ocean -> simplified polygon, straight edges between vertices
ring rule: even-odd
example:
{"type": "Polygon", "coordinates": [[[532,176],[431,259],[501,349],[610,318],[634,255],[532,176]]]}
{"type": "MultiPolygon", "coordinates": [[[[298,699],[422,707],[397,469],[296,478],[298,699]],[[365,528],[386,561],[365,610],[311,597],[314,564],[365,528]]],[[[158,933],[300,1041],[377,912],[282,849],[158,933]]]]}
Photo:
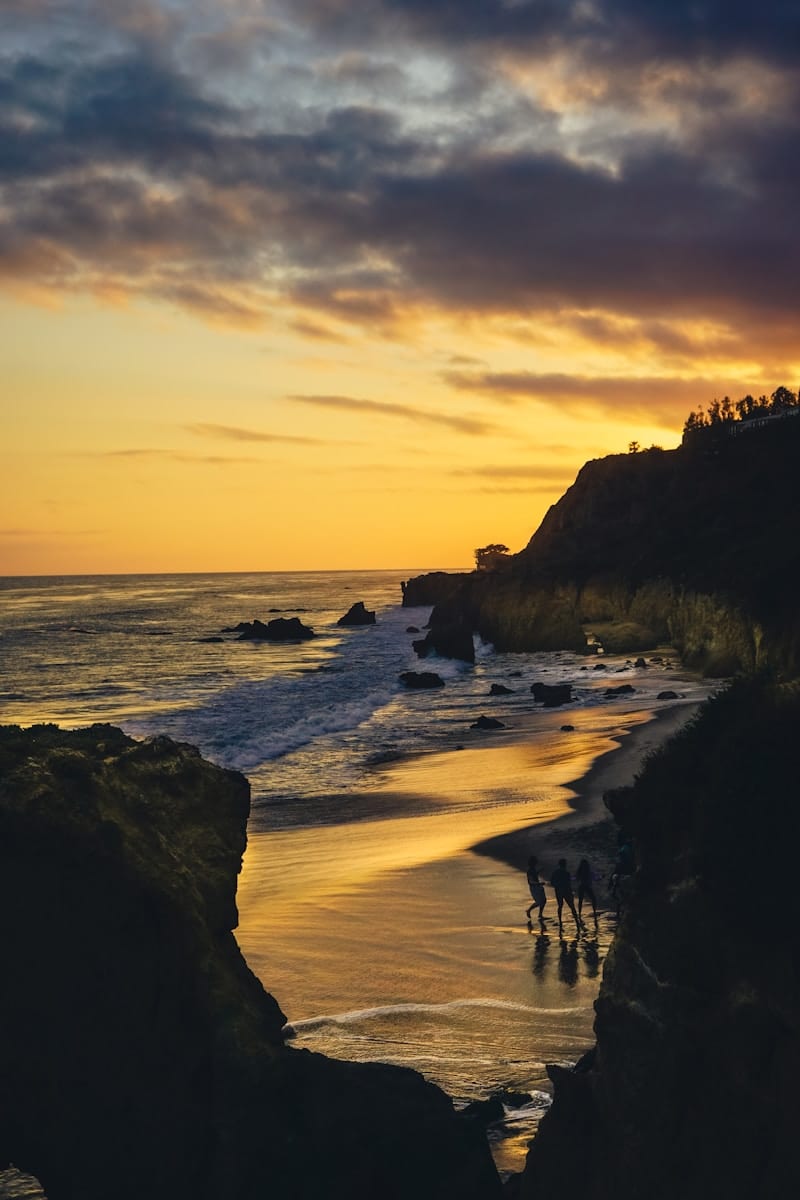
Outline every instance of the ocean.
{"type": "Polygon", "coordinates": [[[549,1101],[545,1063],[574,1060],[591,1044],[592,1005],[615,922],[607,906],[587,933],[528,930],[522,916],[529,900],[521,872],[470,849],[482,839],[568,812],[567,784],[657,708],[657,692],[674,686],[687,706],[705,697],[709,688],[666,661],[642,671],[625,658],[597,660],[571,654],[499,654],[478,643],[476,665],[428,660],[446,683],[440,690],[407,691],[397,677],[421,666],[410,643],[428,620],[430,609],[401,608],[401,581],[422,571],[413,568],[391,571],[0,578],[0,723],[54,722],[67,728],[110,721],[138,739],[161,733],[196,745],[209,760],[246,773],[253,791],[249,843],[239,890],[239,939],[249,963],[284,1008],[297,1043],[340,1057],[384,1060],[418,1068],[462,1104],[504,1088],[528,1092],[531,1103],[508,1113],[506,1127],[496,1135],[497,1160],[502,1169],[520,1169],[528,1138],[549,1101]],[[239,622],[297,615],[317,636],[299,643],[255,643],[221,631],[239,622]],[[535,680],[573,683],[574,701],[564,709],[541,710],[529,690],[535,680]],[[359,599],[378,614],[375,626],[342,628],[336,622],[359,599]],[[491,734],[469,728],[480,715],[496,716],[506,728],[491,734]],[[636,693],[619,701],[604,691],[629,681],[636,693]],[[505,695],[488,695],[493,682],[510,688],[505,695]]]}

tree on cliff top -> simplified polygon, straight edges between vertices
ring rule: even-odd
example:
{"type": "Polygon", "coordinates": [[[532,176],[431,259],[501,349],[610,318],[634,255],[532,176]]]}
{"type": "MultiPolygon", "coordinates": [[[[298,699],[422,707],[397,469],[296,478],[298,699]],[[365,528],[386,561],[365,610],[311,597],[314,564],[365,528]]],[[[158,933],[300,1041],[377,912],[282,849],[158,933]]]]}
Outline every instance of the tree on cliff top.
{"type": "Polygon", "coordinates": [[[770,416],[784,415],[800,407],[800,393],[793,392],[784,386],[779,386],[770,396],[762,395],[756,399],[749,393],[734,403],[727,395],[721,401],[715,398],[709,405],[707,413],[701,409],[690,412],[684,426],[684,435],[693,434],[703,429],[729,427],[739,422],[746,422],[770,416]]]}
{"type": "Polygon", "coordinates": [[[491,571],[501,569],[509,560],[509,548],[503,544],[490,544],[485,547],[474,549],[476,570],[481,571],[491,571]]]}

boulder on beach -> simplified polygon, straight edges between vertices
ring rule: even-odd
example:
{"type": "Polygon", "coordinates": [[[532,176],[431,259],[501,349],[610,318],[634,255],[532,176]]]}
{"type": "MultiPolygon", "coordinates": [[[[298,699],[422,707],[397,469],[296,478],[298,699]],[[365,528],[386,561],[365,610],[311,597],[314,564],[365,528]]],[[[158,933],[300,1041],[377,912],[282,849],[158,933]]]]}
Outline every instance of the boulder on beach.
{"type": "Polygon", "coordinates": [[[406,633],[412,634],[416,634],[420,633],[420,629],[414,625],[409,625],[406,629],[406,633]]]}
{"type": "Polygon", "coordinates": [[[546,707],[554,707],[569,703],[572,699],[572,689],[571,684],[566,683],[550,685],[538,681],[532,685],[530,690],[537,702],[541,702],[546,707]]]}
{"type": "Polygon", "coordinates": [[[574,725],[570,724],[565,724],[560,727],[561,732],[571,732],[575,729],[574,725]]]}
{"type": "Polygon", "coordinates": [[[433,672],[420,672],[408,671],[403,673],[398,677],[405,687],[412,689],[431,689],[445,686],[444,681],[439,675],[433,672]]]}
{"type": "Polygon", "coordinates": [[[606,697],[613,697],[631,694],[637,690],[631,684],[624,684],[614,687],[606,688],[603,694],[606,697]]]}
{"type": "Polygon", "coordinates": [[[470,725],[470,729],[491,730],[506,728],[505,724],[495,718],[482,715],[475,722],[470,725]]]}
{"type": "Polygon", "coordinates": [[[680,698],[678,693],[672,690],[665,690],[657,694],[657,700],[674,700],[680,698]]]}
{"type": "Polygon", "coordinates": [[[239,632],[239,641],[248,640],[283,642],[307,640],[314,637],[315,633],[310,627],[306,626],[296,617],[290,618],[274,618],[266,624],[257,619],[251,622],[242,622],[231,630],[226,630],[222,632],[239,632]]]}
{"type": "Polygon", "coordinates": [[[502,695],[513,694],[513,689],[501,684],[493,683],[490,688],[489,695],[502,695]]]}
{"type": "Polygon", "coordinates": [[[647,669],[648,665],[646,661],[643,657],[638,657],[634,663],[634,667],[638,669],[647,669]]]}
{"type": "Polygon", "coordinates": [[[193,639],[196,643],[211,644],[222,643],[226,640],[221,636],[210,636],[208,637],[204,637],[193,639]]]}
{"type": "Polygon", "coordinates": [[[376,616],[375,611],[365,609],[364,601],[358,601],[351,606],[347,613],[337,620],[337,626],[363,626],[376,624],[376,616]]]}

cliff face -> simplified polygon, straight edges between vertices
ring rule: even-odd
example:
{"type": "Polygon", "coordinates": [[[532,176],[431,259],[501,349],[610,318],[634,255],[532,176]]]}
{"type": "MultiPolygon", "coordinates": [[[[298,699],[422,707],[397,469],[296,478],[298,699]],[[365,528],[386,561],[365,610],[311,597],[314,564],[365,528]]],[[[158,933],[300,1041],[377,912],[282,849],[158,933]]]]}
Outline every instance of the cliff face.
{"type": "MultiPolygon", "coordinates": [[[[593,632],[608,650],[629,653],[672,641],[687,664],[716,675],[771,666],[792,675],[800,671],[800,619],[792,585],[800,574],[800,422],[788,422],[785,427],[754,430],[721,444],[614,456],[588,463],[559,502],[551,508],[526,548],[501,573],[476,573],[462,579],[454,596],[452,578],[445,594],[437,595],[437,579],[431,576],[425,586],[409,580],[404,595],[430,594],[430,602],[447,601],[448,620],[457,604],[478,633],[502,650],[583,649],[586,632],[593,632]]],[[[435,608],[431,624],[441,621],[435,608]]]]}
{"type": "Polygon", "coordinates": [[[358,1198],[496,1195],[499,1185],[486,1147],[454,1114],[447,1097],[411,1071],[335,1062],[282,1045],[283,1013],[246,966],[234,938],[236,881],[244,848],[250,789],[242,776],[206,764],[194,749],[162,738],[138,744],[108,725],[71,733],[43,726],[0,729],[0,939],[3,979],[0,995],[0,1161],[11,1161],[40,1178],[51,1200],[255,1200],[317,1196],[358,1198]]]}
{"type": "Polygon", "coordinates": [[[800,832],[795,741],[800,720],[799,687],[765,688],[747,682],[709,703],[703,716],[650,760],[634,787],[608,796],[613,812],[635,839],[637,870],[596,1005],[597,1051],[574,1071],[552,1069],[556,1098],[534,1142],[516,1194],[529,1200],[559,1192],[595,1200],[666,1200],[724,1196],[728,1200],[764,1200],[800,1194],[800,1161],[796,1155],[797,1080],[800,1063],[800,960],[793,931],[800,912],[794,858],[800,832]]]}

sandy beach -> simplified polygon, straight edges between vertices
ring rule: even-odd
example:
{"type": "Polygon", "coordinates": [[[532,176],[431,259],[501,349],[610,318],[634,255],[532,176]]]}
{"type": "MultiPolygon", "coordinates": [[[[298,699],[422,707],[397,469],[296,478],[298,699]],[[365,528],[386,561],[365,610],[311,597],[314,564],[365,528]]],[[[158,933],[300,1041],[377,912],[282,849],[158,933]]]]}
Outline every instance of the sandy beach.
{"type": "Polygon", "coordinates": [[[546,1062],[576,1060],[592,1043],[593,1004],[617,918],[603,888],[616,850],[616,830],[601,800],[605,790],[631,783],[646,756],[693,716],[696,702],[673,702],[656,711],[618,703],[604,707],[535,713],[498,737],[465,739],[463,748],[394,764],[376,773],[368,811],[373,814],[385,803],[386,818],[251,833],[239,889],[239,942],[251,967],[279,1001],[301,1045],[338,1057],[389,1061],[418,1068],[462,1104],[505,1087],[530,1093],[531,1103],[510,1116],[495,1156],[502,1170],[520,1169],[528,1141],[549,1101],[546,1062]],[[598,881],[599,920],[578,931],[570,917],[561,930],[551,918],[545,930],[529,927],[524,916],[529,899],[523,867],[531,851],[539,855],[545,879],[563,854],[573,871],[580,856],[590,857],[598,881]]]}
{"type": "Polygon", "coordinates": [[[614,745],[596,757],[586,772],[569,781],[569,811],[554,819],[540,822],[529,829],[509,831],[479,842],[471,848],[476,852],[491,856],[523,871],[529,854],[534,853],[547,860],[587,854],[608,873],[611,867],[617,846],[616,828],[603,801],[604,793],[631,784],[648,756],[691,720],[700,707],[698,703],[672,702],[649,713],[644,721],[631,725],[614,740],[614,745]]]}

